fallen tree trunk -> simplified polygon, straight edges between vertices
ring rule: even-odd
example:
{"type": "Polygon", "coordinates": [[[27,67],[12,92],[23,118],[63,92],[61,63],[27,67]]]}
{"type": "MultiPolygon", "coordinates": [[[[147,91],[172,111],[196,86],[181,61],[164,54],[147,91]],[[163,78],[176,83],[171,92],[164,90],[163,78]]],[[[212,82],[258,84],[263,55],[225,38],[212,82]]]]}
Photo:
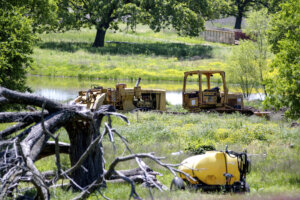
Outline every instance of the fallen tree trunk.
{"type": "MultiPolygon", "coordinates": [[[[55,155],[55,142],[53,141],[47,141],[47,142],[41,152],[36,159],[37,160],[39,160],[43,158],[48,156],[55,155]]],[[[60,153],[69,154],[70,152],[70,144],[61,142],[59,142],[59,151],[60,153]]]]}
{"type": "MultiPolygon", "coordinates": [[[[83,199],[88,197],[91,193],[105,184],[105,180],[119,182],[122,180],[128,182],[131,186],[130,198],[141,199],[135,190],[135,182],[142,183],[149,187],[155,187],[162,191],[165,187],[157,180],[156,176],[161,175],[149,168],[141,159],[146,158],[150,159],[169,170],[176,176],[177,169],[175,169],[176,165],[162,163],[160,158],[148,153],[140,154],[134,154],[127,144],[127,140],[112,127],[112,122],[110,116],[116,116],[129,123],[126,117],[122,114],[116,113],[114,107],[110,106],[103,106],[95,111],[86,110],[79,106],[73,105],[63,105],[42,97],[13,91],[0,86],[0,104],[13,103],[40,107],[43,111],[25,112],[0,112],[0,123],[15,122],[20,122],[0,132],[0,199],[19,191],[20,182],[30,182],[35,186],[37,193],[36,199],[50,199],[50,190],[51,186],[56,186],[59,179],[68,179],[73,189],[82,191],[75,199],[83,199]],[[108,170],[105,172],[104,163],[104,152],[102,146],[102,142],[107,135],[112,144],[115,144],[114,137],[119,137],[126,147],[130,154],[123,157],[118,157],[108,166],[108,170]],[[42,172],[37,169],[34,162],[51,155],[55,155],[55,162],[57,169],[52,172],[42,172]],[[139,168],[131,170],[121,170],[117,171],[115,168],[120,162],[124,162],[130,160],[135,160],[139,168]],[[69,169],[64,170],[60,164],[60,153],[65,153],[69,154],[71,165],[69,169]],[[71,144],[69,144],[59,142],[60,132],[58,130],[63,128],[66,130],[71,144]],[[108,121],[103,123],[102,130],[100,133],[100,127],[105,116],[108,121]],[[13,134],[25,127],[25,130],[15,136],[13,134]],[[55,141],[49,141],[50,138],[55,141]]],[[[185,177],[190,177],[186,173],[185,177]]]]}

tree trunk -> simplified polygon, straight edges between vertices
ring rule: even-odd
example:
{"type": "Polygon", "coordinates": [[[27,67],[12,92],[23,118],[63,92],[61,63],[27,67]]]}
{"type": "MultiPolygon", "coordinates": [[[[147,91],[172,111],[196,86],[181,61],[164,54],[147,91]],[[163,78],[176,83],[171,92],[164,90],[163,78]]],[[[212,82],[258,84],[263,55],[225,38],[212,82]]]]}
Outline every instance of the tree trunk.
{"type": "Polygon", "coordinates": [[[107,29],[105,28],[100,27],[98,28],[97,29],[96,37],[93,44],[93,47],[104,47],[105,36],[106,32],[107,29]]]}
{"type": "MultiPolygon", "coordinates": [[[[65,127],[69,135],[70,141],[70,156],[71,166],[74,166],[79,159],[86,150],[91,143],[97,136],[97,135],[93,126],[90,122],[84,121],[76,121],[74,120],[65,127]]],[[[86,159],[83,163],[81,167],[76,170],[72,173],[71,177],[79,186],[83,187],[87,186],[100,177],[104,175],[104,162],[102,145],[98,145],[94,150],[86,159]]],[[[73,189],[78,189],[73,182],[72,184],[73,189]]]]}
{"type": "Polygon", "coordinates": [[[241,29],[242,20],[243,16],[243,12],[241,11],[239,11],[238,16],[237,14],[236,19],[234,29],[241,29]]]}

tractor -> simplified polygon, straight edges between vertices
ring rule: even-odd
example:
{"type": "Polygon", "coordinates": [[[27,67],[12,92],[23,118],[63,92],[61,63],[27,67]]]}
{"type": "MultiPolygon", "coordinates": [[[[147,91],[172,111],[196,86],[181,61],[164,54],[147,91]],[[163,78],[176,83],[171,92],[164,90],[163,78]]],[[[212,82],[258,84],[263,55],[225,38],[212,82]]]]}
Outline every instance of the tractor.
{"type": "Polygon", "coordinates": [[[189,71],[184,73],[184,79],[182,95],[183,102],[182,104],[184,108],[191,112],[211,111],[212,112],[229,113],[238,112],[249,115],[256,114],[252,111],[244,108],[243,98],[242,94],[235,94],[229,93],[226,83],[225,75],[224,71],[211,70],[207,71],[197,70],[199,71],[189,71]],[[211,85],[216,82],[211,82],[211,78],[215,75],[220,75],[220,79],[217,79],[220,87],[217,86],[212,88],[211,85]],[[197,79],[197,84],[196,88],[189,89],[190,84],[197,79]],[[206,83],[206,86],[203,85],[206,83]]]}
{"type": "Polygon", "coordinates": [[[139,110],[146,111],[153,110],[166,111],[166,91],[158,89],[141,89],[140,85],[141,78],[139,78],[136,83],[135,88],[127,88],[127,85],[122,83],[116,84],[116,88],[104,88],[101,86],[94,86],[90,89],[86,91],[79,91],[79,96],[72,102],[78,105],[82,105],[84,107],[93,111],[98,109],[102,105],[111,105],[115,107],[119,111],[128,111],[139,110]]]}

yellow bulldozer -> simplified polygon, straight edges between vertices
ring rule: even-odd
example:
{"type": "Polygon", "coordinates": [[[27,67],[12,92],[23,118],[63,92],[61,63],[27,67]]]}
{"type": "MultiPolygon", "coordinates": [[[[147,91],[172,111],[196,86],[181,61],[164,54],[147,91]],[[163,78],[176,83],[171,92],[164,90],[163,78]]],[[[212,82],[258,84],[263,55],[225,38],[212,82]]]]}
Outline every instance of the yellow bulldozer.
{"type": "Polygon", "coordinates": [[[166,91],[158,89],[141,89],[140,85],[141,78],[139,78],[136,83],[135,88],[127,88],[127,85],[122,83],[116,84],[116,88],[104,88],[101,86],[94,86],[90,89],[86,91],[79,91],[79,95],[74,101],[75,104],[83,106],[93,111],[98,109],[102,105],[111,105],[115,107],[119,111],[124,111],[143,110],[141,111],[155,110],[166,111],[166,91]]]}
{"type": "Polygon", "coordinates": [[[237,94],[229,93],[226,83],[225,75],[225,71],[213,70],[206,71],[202,70],[196,71],[189,71],[184,73],[183,92],[182,90],[183,108],[184,108],[191,112],[209,111],[225,113],[229,113],[238,112],[249,115],[256,114],[252,111],[244,108],[243,98],[242,94],[237,94]],[[211,80],[214,75],[220,75],[219,79],[214,79],[217,80],[220,87],[217,86],[212,88],[211,86],[212,84],[211,80]],[[197,80],[197,86],[190,89],[188,86],[194,82],[197,80]],[[204,88],[203,82],[206,84],[204,88]]]}

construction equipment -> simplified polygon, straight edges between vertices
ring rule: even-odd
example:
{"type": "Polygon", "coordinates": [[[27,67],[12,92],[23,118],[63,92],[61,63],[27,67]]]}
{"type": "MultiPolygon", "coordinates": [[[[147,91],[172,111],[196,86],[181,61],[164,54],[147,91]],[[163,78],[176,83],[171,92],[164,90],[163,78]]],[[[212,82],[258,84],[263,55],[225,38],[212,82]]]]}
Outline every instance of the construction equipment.
{"type": "Polygon", "coordinates": [[[255,113],[249,109],[245,109],[244,107],[242,94],[233,94],[229,93],[226,84],[225,75],[225,71],[215,71],[217,70],[204,71],[198,70],[200,71],[189,71],[184,73],[184,79],[182,95],[183,95],[183,107],[191,112],[210,111],[223,112],[227,113],[238,112],[251,115],[255,113]],[[211,78],[216,74],[221,75],[221,80],[223,84],[222,88],[217,87],[211,88],[211,78]],[[187,86],[189,83],[188,78],[193,76],[196,77],[198,90],[188,91],[187,86]],[[203,75],[206,80],[207,87],[205,89],[202,83],[203,75]]]}
{"type": "Polygon", "coordinates": [[[204,154],[193,156],[186,159],[180,164],[179,169],[180,171],[184,172],[194,179],[193,181],[188,177],[182,173],[180,173],[180,177],[176,177],[171,184],[171,189],[185,189],[187,185],[189,189],[193,189],[197,190],[200,189],[203,191],[215,191],[238,192],[250,192],[250,188],[246,181],[246,174],[250,172],[250,167],[251,165],[248,159],[246,150],[241,153],[231,151],[227,151],[227,145],[225,151],[208,151],[204,154]]]}
{"type": "Polygon", "coordinates": [[[146,111],[150,110],[154,110],[165,111],[166,109],[166,91],[158,89],[142,89],[139,85],[141,78],[139,78],[136,83],[135,88],[127,88],[127,85],[122,83],[116,84],[116,88],[104,88],[100,86],[95,86],[91,89],[86,91],[79,91],[79,96],[74,100],[75,104],[84,106],[88,109],[93,111],[98,109],[102,105],[113,105],[117,110],[122,111],[132,111],[136,109],[146,111]]]}

